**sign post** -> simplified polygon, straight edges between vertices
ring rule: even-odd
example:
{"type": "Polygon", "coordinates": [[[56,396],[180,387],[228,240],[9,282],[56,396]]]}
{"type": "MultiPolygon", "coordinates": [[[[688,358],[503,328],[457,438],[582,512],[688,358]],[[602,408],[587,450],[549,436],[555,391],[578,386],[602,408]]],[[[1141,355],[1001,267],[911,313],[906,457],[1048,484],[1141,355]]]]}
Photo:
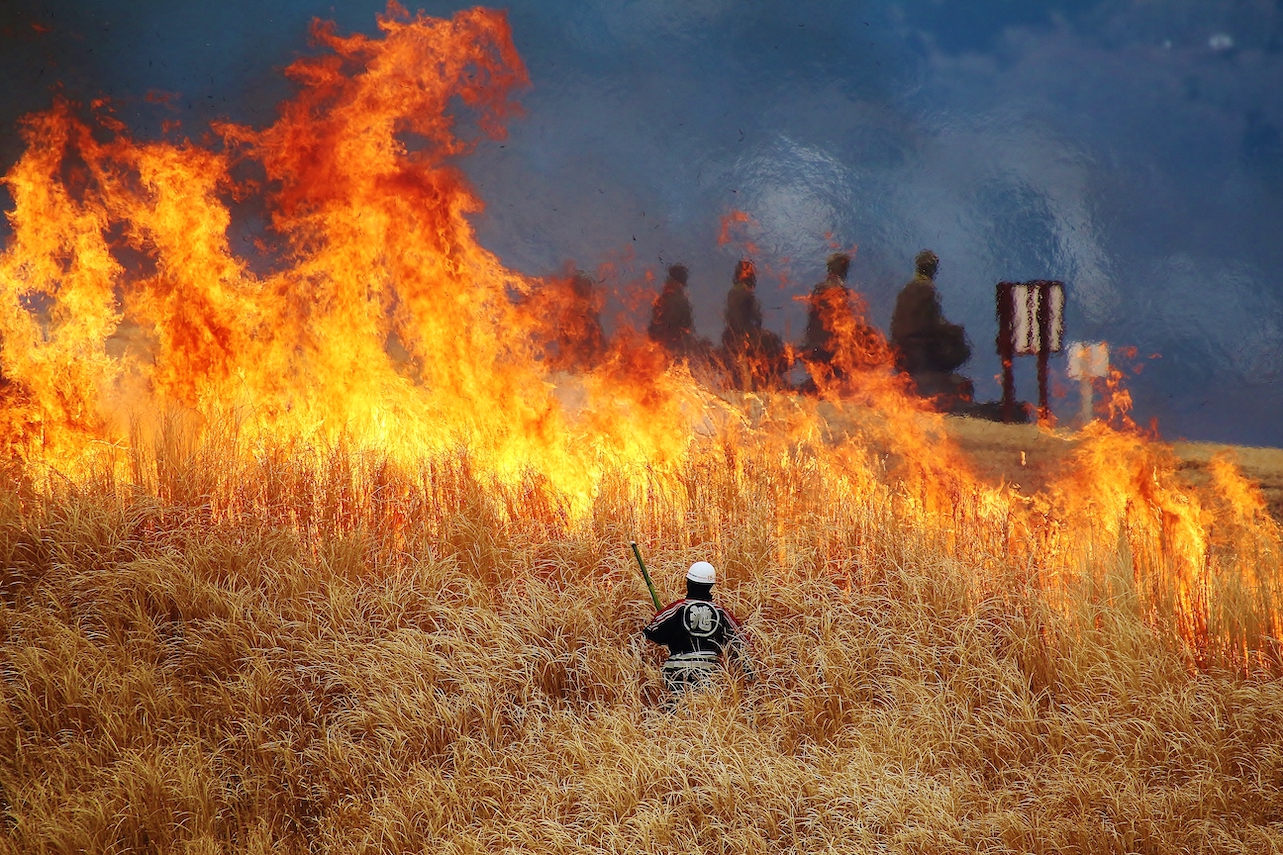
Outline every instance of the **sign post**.
{"type": "Polygon", "coordinates": [[[1038,364],[1039,400],[1039,420],[1045,420],[1049,415],[1047,368],[1049,355],[1062,351],[1064,327],[1064,285],[1061,281],[1036,280],[1027,282],[999,282],[996,291],[998,325],[997,350],[1003,364],[1003,422],[1012,422],[1014,413],[1015,395],[1013,368],[1014,357],[1018,355],[1037,355],[1038,364]]]}
{"type": "Polygon", "coordinates": [[[1104,342],[1089,343],[1081,342],[1071,342],[1068,351],[1068,376],[1079,381],[1080,395],[1080,425],[1085,425],[1091,421],[1093,416],[1093,397],[1092,384],[1094,379],[1107,376],[1109,369],[1109,358],[1108,345],[1104,342]]]}

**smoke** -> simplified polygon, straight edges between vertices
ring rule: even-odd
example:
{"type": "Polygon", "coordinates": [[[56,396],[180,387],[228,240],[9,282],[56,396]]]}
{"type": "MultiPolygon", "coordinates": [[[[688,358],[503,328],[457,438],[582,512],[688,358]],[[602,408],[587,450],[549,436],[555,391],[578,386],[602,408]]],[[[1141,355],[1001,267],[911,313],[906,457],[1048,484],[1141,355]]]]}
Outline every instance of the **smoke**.
{"type": "MultiPolygon", "coordinates": [[[[1131,382],[1142,422],[1156,415],[1165,434],[1283,446],[1283,419],[1254,401],[1282,399],[1281,352],[1283,173],[1283,14],[1276,3],[1185,0],[1018,3],[1013,0],[906,0],[901,3],[656,1],[587,4],[526,0],[509,8],[514,37],[534,83],[506,141],[482,144],[463,164],[488,208],[475,221],[483,242],[512,267],[534,275],[614,261],[621,281],[679,260],[689,264],[699,332],[715,339],[735,261],[744,247],[716,245],[720,218],[733,209],[751,214],[759,261],[776,275],[761,286],[768,326],[797,339],[803,316],[795,297],[820,278],[830,248],[858,246],[851,279],[867,296],[872,320],[886,327],[897,289],[911,275],[913,254],[927,246],[942,256],[940,283],[946,314],[967,326],[976,354],[969,369],[981,398],[997,396],[992,287],[999,279],[1062,278],[1069,284],[1067,337],[1111,342],[1163,354],[1131,382]]],[[[162,121],[182,121],[180,132],[198,137],[215,117],[264,126],[290,87],[278,71],[308,49],[310,18],[337,19],[340,30],[372,32],[383,2],[147,2],[131,3],[15,0],[0,10],[0,74],[13,83],[0,98],[0,166],[8,168],[20,150],[17,117],[48,105],[55,79],[75,97],[111,96],[120,118],[141,136],[160,135],[162,121]],[[163,105],[147,101],[148,92],[179,93],[163,105]]],[[[445,16],[458,3],[411,4],[445,16]]],[[[1034,392],[1020,373],[1022,395],[1034,392]]]]}

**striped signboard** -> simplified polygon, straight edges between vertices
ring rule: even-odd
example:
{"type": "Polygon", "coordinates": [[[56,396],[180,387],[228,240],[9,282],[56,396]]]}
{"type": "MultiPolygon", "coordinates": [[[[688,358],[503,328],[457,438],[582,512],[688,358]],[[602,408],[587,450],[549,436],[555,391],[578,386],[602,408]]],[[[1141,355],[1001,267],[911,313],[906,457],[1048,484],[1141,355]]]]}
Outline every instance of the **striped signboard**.
{"type": "Polygon", "coordinates": [[[1016,355],[1036,355],[1038,359],[1039,401],[1039,418],[1045,420],[1050,416],[1047,386],[1047,362],[1050,354],[1059,352],[1063,349],[1065,295],[1063,282],[1050,280],[1036,280],[1025,282],[999,282],[996,291],[998,324],[997,349],[1003,364],[1003,421],[1012,420],[1015,407],[1013,361],[1016,355]]]}

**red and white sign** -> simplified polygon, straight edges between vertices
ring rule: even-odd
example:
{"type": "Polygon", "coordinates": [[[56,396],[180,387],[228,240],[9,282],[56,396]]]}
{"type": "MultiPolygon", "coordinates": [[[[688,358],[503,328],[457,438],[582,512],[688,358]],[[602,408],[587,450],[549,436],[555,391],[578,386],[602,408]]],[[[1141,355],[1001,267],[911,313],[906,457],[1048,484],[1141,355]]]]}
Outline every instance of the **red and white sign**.
{"type": "Polygon", "coordinates": [[[1065,300],[1063,284],[1059,282],[1040,283],[1036,282],[1012,283],[1013,318],[1013,352],[1019,355],[1038,354],[1042,349],[1039,316],[1043,294],[1047,294],[1048,306],[1048,331],[1047,352],[1056,353],[1062,349],[1062,338],[1064,327],[1063,315],[1065,300]]]}

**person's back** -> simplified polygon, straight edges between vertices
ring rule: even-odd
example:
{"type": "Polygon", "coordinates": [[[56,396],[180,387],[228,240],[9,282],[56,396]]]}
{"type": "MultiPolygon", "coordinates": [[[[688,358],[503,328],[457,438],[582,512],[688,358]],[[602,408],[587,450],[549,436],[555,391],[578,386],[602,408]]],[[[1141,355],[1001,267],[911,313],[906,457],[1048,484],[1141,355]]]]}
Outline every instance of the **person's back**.
{"type": "Polygon", "coordinates": [[[746,642],[738,621],[729,611],[713,601],[711,591],[716,578],[714,568],[707,562],[695,562],[686,574],[687,590],[686,597],[671,604],[659,612],[643,630],[645,637],[652,642],[668,647],[669,655],[663,667],[664,683],[674,693],[705,683],[721,664],[724,654],[736,659],[749,675],[746,642]]]}
{"type": "Polygon", "coordinates": [[[576,368],[591,369],[600,361],[606,351],[606,340],[599,316],[600,300],[595,290],[592,278],[585,271],[577,271],[572,278],[565,303],[559,316],[554,341],[558,351],[549,364],[555,368],[576,368]]]}
{"type": "Polygon", "coordinates": [[[607,341],[600,319],[601,298],[591,277],[581,269],[566,277],[551,278],[530,291],[516,305],[518,312],[526,318],[536,348],[540,351],[544,366],[549,371],[592,370],[600,361],[607,351],[607,341]]]}
{"type": "Polygon", "coordinates": [[[730,387],[743,390],[760,390],[780,387],[784,382],[783,377],[789,367],[783,343],[779,336],[763,327],[762,309],[756,294],[756,277],[754,264],[746,258],[737,263],[733,285],[728,292],[724,317],[725,325],[722,336],[722,357],[730,387]]]}
{"type": "Polygon", "coordinates": [[[891,342],[896,351],[899,367],[911,375],[952,372],[970,359],[970,347],[961,326],[950,323],[944,318],[934,280],[938,268],[939,258],[929,250],[923,250],[915,259],[915,278],[904,286],[898,295],[891,323],[891,342]]]}
{"type": "Polygon", "coordinates": [[[940,324],[941,314],[938,294],[932,280],[918,277],[905,285],[898,295],[890,327],[891,339],[893,343],[904,342],[916,337],[933,334],[940,324]]]}
{"type": "Polygon", "coordinates": [[[808,301],[808,317],[803,343],[803,349],[812,361],[827,363],[832,361],[836,353],[835,332],[851,313],[850,294],[845,282],[849,269],[850,257],[844,254],[834,254],[828,259],[826,278],[814,287],[808,301]]]}
{"type": "Polygon", "coordinates": [[[662,291],[653,304],[651,317],[647,330],[649,338],[662,346],[670,353],[677,355],[687,355],[693,350],[695,342],[692,306],[686,293],[688,271],[684,265],[671,265],[662,291]]]}
{"type": "Polygon", "coordinates": [[[752,346],[762,329],[762,314],[761,307],[755,292],[756,281],[755,270],[751,262],[742,260],[737,267],[733,285],[728,292],[724,320],[723,344],[728,350],[739,351],[752,346]]]}

